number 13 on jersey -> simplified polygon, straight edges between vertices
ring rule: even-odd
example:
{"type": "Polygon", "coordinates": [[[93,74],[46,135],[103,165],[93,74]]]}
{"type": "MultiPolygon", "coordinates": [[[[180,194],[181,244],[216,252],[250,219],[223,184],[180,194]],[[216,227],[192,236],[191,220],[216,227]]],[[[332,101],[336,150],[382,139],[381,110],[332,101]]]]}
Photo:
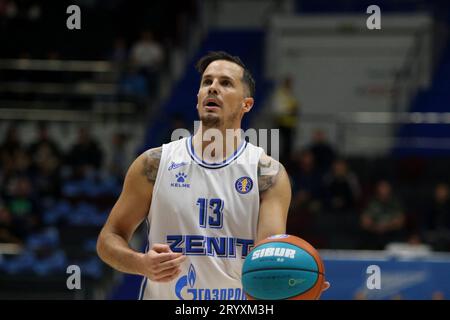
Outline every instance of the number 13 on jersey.
{"type": "Polygon", "coordinates": [[[216,198],[208,199],[203,198],[199,198],[196,203],[199,207],[199,221],[200,227],[205,228],[207,227],[219,229],[223,227],[223,211],[224,201],[220,199],[216,198]]]}

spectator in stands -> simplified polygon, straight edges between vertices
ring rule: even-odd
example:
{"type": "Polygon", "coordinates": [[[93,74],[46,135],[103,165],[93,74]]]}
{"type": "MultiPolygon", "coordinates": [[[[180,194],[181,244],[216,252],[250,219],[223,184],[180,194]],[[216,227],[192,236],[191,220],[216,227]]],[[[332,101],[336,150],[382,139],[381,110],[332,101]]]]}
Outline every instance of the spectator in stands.
{"type": "Polygon", "coordinates": [[[0,243],[20,243],[20,239],[18,237],[15,233],[13,225],[13,219],[11,214],[6,206],[4,206],[0,201],[0,243]]]}
{"type": "Polygon", "coordinates": [[[119,93],[126,96],[127,98],[132,96],[136,97],[138,103],[142,107],[146,98],[150,96],[147,77],[146,77],[141,73],[139,73],[137,67],[132,65],[126,67],[124,72],[120,79],[119,86],[119,93]]]}
{"type": "Polygon", "coordinates": [[[24,174],[29,174],[30,164],[30,158],[20,139],[18,129],[14,126],[9,127],[6,134],[5,140],[0,147],[0,168],[2,168],[3,182],[0,187],[0,191],[5,194],[8,194],[10,187],[10,182],[13,181],[16,176],[24,174]]]}
{"type": "Polygon", "coordinates": [[[40,166],[44,165],[44,162],[52,167],[58,167],[60,163],[61,159],[61,153],[60,149],[58,145],[54,140],[50,138],[48,129],[47,124],[43,123],[37,126],[37,140],[30,145],[29,149],[29,153],[31,157],[32,161],[33,169],[40,166]]]}
{"type": "Polygon", "coordinates": [[[450,197],[449,186],[445,183],[438,183],[435,188],[433,199],[427,207],[427,212],[425,212],[425,221],[424,240],[437,250],[450,250],[450,197]]]}
{"type": "Polygon", "coordinates": [[[113,63],[120,67],[127,63],[128,57],[128,50],[127,48],[125,39],[122,37],[117,37],[114,41],[113,47],[110,54],[109,55],[109,60],[113,63]]]}
{"type": "Polygon", "coordinates": [[[320,129],[318,129],[313,132],[311,145],[309,147],[314,156],[316,160],[317,168],[323,173],[327,172],[330,168],[336,157],[336,153],[332,145],[327,139],[325,132],[320,129]]]}
{"type": "Polygon", "coordinates": [[[358,180],[355,174],[349,171],[346,161],[342,159],[338,159],[333,163],[331,172],[326,175],[324,179],[325,199],[327,210],[334,212],[343,213],[354,210],[358,199],[360,195],[360,188],[358,180]]]}
{"type": "Polygon", "coordinates": [[[131,49],[131,59],[133,64],[137,66],[141,74],[145,76],[149,85],[149,90],[151,95],[154,96],[156,92],[159,75],[160,69],[161,71],[164,55],[163,48],[154,38],[153,34],[149,31],[142,32],[140,40],[136,43],[135,43],[131,49]]]}
{"type": "Polygon", "coordinates": [[[306,210],[309,212],[315,212],[319,211],[322,205],[320,201],[322,190],[322,178],[316,169],[314,155],[308,150],[304,150],[294,157],[297,167],[292,173],[292,180],[294,197],[293,198],[293,206],[300,209],[301,211],[306,210]]]}
{"type": "Polygon", "coordinates": [[[312,232],[311,227],[314,220],[311,213],[320,209],[315,203],[317,189],[318,175],[316,174],[313,155],[307,150],[299,150],[294,152],[291,160],[289,172],[291,173],[292,197],[291,203],[288,216],[287,228],[287,232],[291,234],[301,234],[310,241],[315,240],[304,232],[312,232]]]}
{"type": "Polygon", "coordinates": [[[33,171],[32,176],[32,180],[34,185],[36,189],[36,193],[40,200],[42,205],[49,206],[55,203],[56,200],[60,197],[61,193],[61,168],[60,164],[56,158],[50,157],[48,161],[43,161],[39,162],[33,171]]]}
{"type": "Polygon", "coordinates": [[[299,102],[293,90],[293,78],[287,75],[282,81],[280,85],[275,89],[272,103],[275,115],[276,127],[279,128],[282,148],[280,151],[281,158],[288,159],[290,158],[292,149],[293,148],[296,131],[298,125],[299,107],[299,102]]]}
{"type": "Polygon", "coordinates": [[[140,68],[142,68],[151,71],[158,70],[163,60],[163,51],[161,45],[155,41],[153,34],[149,31],[144,31],[141,33],[141,37],[138,42],[134,44],[131,50],[131,54],[132,62],[136,64],[140,68]]]}
{"type": "Polygon", "coordinates": [[[19,153],[23,152],[23,147],[19,137],[18,129],[13,125],[7,129],[7,131],[5,135],[5,139],[0,146],[0,154],[1,166],[4,168],[14,167],[15,161],[19,153]]]}
{"type": "Polygon", "coordinates": [[[108,59],[113,65],[117,73],[117,79],[119,79],[118,83],[119,87],[119,91],[122,91],[121,85],[124,78],[124,74],[128,67],[128,63],[129,55],[125,37],[119,36],[114,39],[113,46],[107,54],[108,59]]]}
{"type": "Polygon", "coordinates": [[[332,169],[324,178],[322,198],[323,208],[316,217],[316,229],[313,233],[317,236],[321,236],[321,240],[327,248],[331,248],[348,249],[353,248],[356,240],[355,238],[359,229],[358,219],[355,209],[360,193],[359,183],[357,178],[353,173],[349,171],[346,161],[342,159],[338,159],[332,164],[332,169]]]}
{"type": "Polygon", "coordinates": [[[380,180],[376,186],[376,193],[375,195],[361,216],[361,226],[363,230],[364,240],[366,246],[372,249],[383,249],[387,243],[399,241],[403,241],[405,236],[404,232],[405,216],[402,206],[392,193],[392,188],[390,183],[385,180],[380,180]]]}
{"type": "Polygon", "coordinates": [[[76,176],[82,178],[89,172],[93,170],[97,170],[101,168],[103,157],[103,153],[98,144],[91,135],[89,131],[86,127],[81,127],[78,132],[78,140],[72,147],[67,155],[67,162],[72,168],[76,176]]]}
{"type": "Polygon", "coordinates": [[[35,195],[32,183],[27,176],[21,176],[14,179],[12,186],[10,195],[5,199],[7,207],[12,216],[12,221],[14,228],[17,232],[17,234],[22,241],[33,231],[37,230],[40,226],[40,210],[35,195]]]}
{"type": "Polygon", "coordinates": [[[112,153],[111,160],[109,164],[109,172],[120,181],[122,182],[129,164],[126,155],[127,150],[126,150],[128,138],[126,134],[120,133],[115,133],[112,138],[112,153]]]}
{"type": "Polygon", "coordinates": [[[42,123],[37,126],[37,133],[38,137],[36,141],[32,143],[29,148],[29,152],[32,162],[31,178],[36,190],[36,194],[44,205],[53,203],[60,195],[61,183],[60,178],[60,174],[62,155],[58,144],[50,137],[47,124],[42,123]]]}

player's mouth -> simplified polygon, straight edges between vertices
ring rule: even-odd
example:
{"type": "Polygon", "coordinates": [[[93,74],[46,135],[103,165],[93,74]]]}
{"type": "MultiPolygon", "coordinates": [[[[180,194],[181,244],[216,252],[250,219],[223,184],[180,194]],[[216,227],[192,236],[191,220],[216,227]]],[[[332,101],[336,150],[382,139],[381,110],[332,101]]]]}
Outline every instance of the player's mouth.
{"type": "Polygon", "coordinates": [[[222,104],[221,103],[218,99],[214,98],[209,98],[204,101],[203,105],[206,110],[214,110],[222,108],[222,104]]]}

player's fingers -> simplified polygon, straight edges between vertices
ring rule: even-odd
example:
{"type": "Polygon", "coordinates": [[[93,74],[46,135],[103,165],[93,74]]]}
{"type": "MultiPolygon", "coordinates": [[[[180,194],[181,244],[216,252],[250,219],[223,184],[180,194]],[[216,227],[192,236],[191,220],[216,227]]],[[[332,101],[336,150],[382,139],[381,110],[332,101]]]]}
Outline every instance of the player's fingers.
{"type": "Polygon", "coordinates": [[[187,259],[188,258],[184,255],[183,255],[171,260],[165,261],[159,264],[155,269],[158,271],[162,271],[173,268],[173,267],[177,267],[187,259]]]}
{"type": "Polygon", "coordinates": [[[325,281],[322,287],[322,291],[326,291],[330,286],[330,283],[327,281],[325,281]]]}
{"type": "Polygon", "coordinates": [[[152,250],[159,253],[167,252],[168,253],[172,252],[169,246],[170,245],[165,244],[161,244],[157,243],[153,245],[151,249],[152,250]]]}
{"type": "Polygon", "coordinates": [[[182,271],[181,270],[179,267],[175,267],[170,269],[169,269],[159,272],[156,273],[153,278],[155,279],[153,280],[158,280],[176,275],[177,274],[182,271]]]}
{"type": "Polygon", "coordinates": [[[157,253],[153,258],[155,263],[161,263],[167,261],[173,260],[183,255],[181,254],[183,253],[176,253],[170,252],[172,253],[157,253]]]}

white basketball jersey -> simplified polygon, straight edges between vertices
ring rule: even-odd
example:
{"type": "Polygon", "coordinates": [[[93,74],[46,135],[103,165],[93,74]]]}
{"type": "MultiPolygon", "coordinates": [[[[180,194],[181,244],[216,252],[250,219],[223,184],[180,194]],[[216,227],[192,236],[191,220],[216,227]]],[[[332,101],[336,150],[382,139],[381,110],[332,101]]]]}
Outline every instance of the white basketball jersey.
{"type": "Polygon", "coordinates": [[[232,156],[221,163],[208,163],[203,161],[195,154],[192,144],[192,136],[163,145],[160,163],[153,191],[152,201],[147,220],[149,228],[148,241],[148,248],[157,243],[169,244],[173,252],[181,252],[189,258],[180,266],[182,271],[176,279],[167,283],[158,283],[145,278],[141,286],[140,299],[236,300],[245,299],[241,283],[241,270],[245,257],[253,246],[256,238],[257,225],[259,213],[259,197],[257,167],[263,149],[244,141],[232,156]]]}

